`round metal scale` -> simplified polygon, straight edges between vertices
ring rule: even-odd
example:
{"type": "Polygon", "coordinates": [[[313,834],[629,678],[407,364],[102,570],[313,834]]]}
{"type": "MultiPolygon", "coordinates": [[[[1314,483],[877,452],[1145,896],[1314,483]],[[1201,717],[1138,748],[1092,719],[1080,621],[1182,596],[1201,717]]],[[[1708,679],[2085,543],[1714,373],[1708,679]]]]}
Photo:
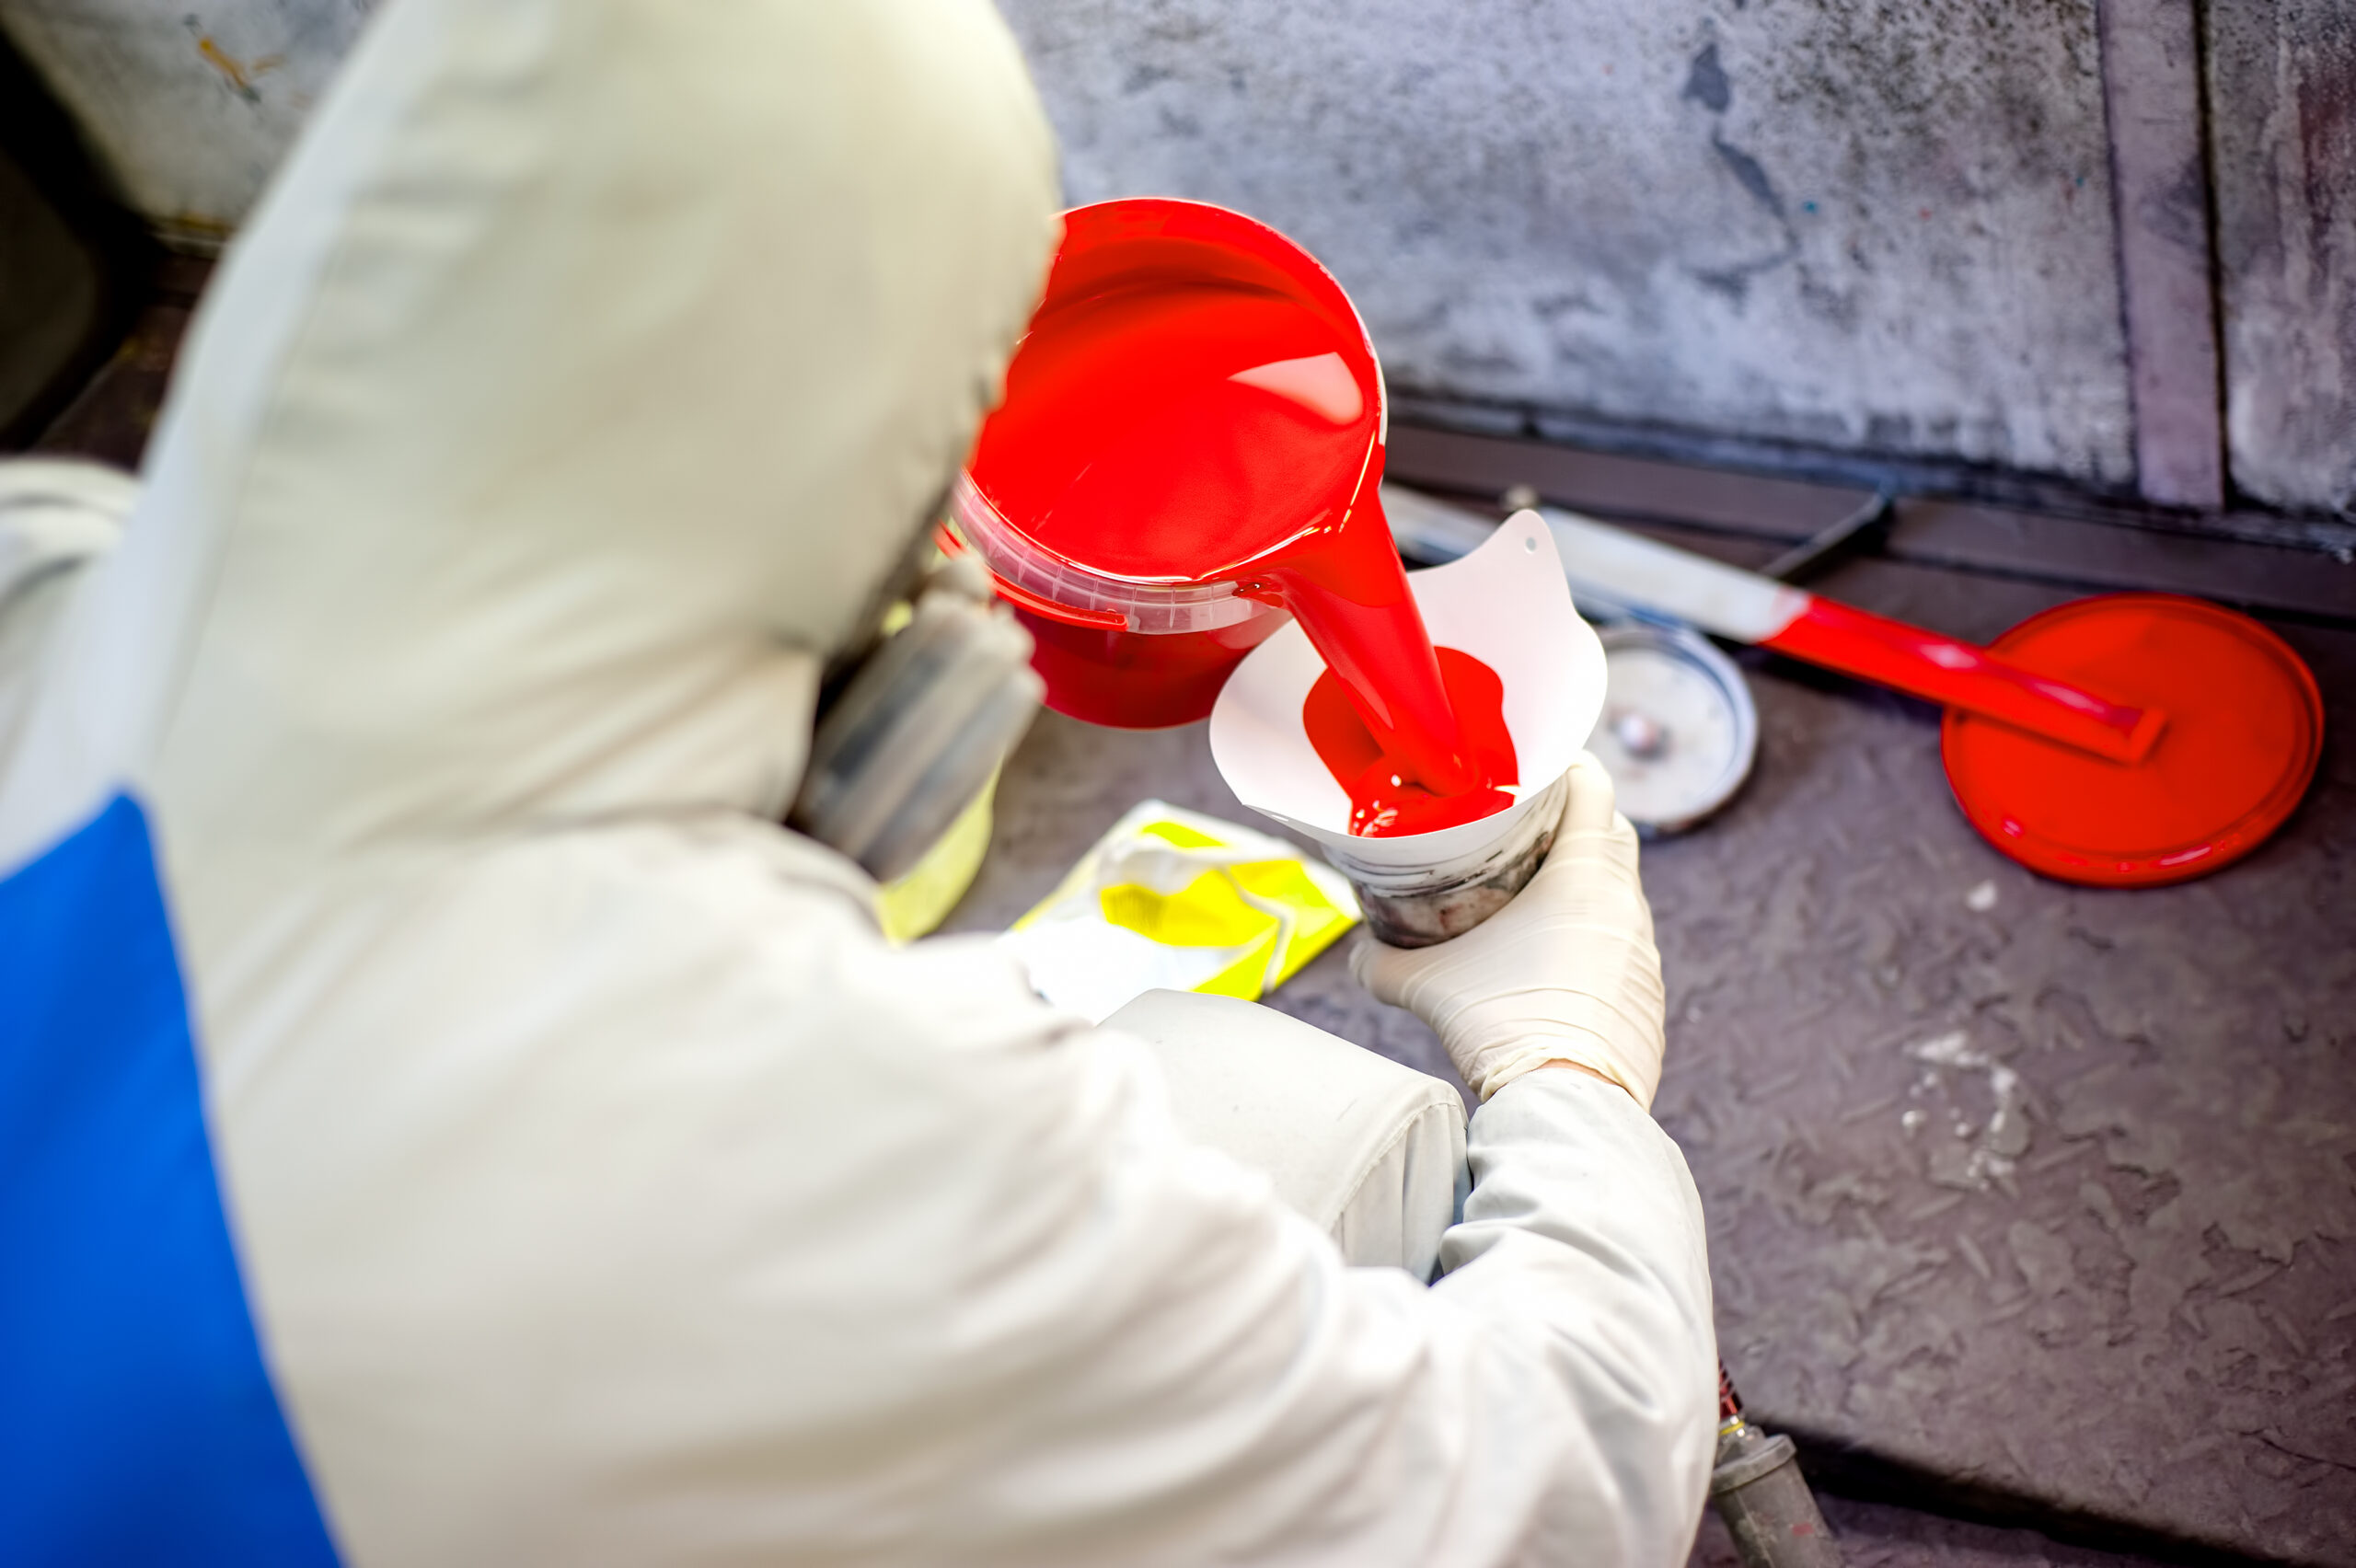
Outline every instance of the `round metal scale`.
{"type": "Polygon", "coordinates": [[[1681,832],[1719,810],[1738,790],[1754,763],[1758,734],[1756,709],[1741,672],[1706,639],[1686,629],[1633,622],[1599,628],[1609,674],[1604,709],[1588,745],[1613,778],[1619,809],[1647,835],[1681,832]]]}

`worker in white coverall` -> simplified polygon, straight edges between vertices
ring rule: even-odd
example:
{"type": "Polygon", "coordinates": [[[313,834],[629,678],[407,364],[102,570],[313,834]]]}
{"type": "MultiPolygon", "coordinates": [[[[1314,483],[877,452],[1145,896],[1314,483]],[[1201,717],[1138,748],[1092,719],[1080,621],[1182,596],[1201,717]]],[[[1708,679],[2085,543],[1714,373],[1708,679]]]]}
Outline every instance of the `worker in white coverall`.
{"type": "MultiPolygon", "coordinates": [[[[639,1562],[1668,1564],[1690,1550],[1713,1449],[1715,1357],[1701,1212],[1681,1157],[1646,1113],[1661,1066],[1662,992],[1633,837],[1600,769],[1583,760],[1545,869],[1486,926],[1436,949],[1360,951],[1359,976],[1430,1023],[1473,1090],[1469,1193],[1411,1268],[1350,1265],[1334,1210],[1305,1217],[1221,1144],[1217,1106],[1177,1126],[1157,1044],[1056,1011],[988,940],[883,940],[859,870],[780,824],[805,759],[822,666],[853,634],[965,453],[1039,290],[1058,232],[1051,138],[1012,40],[984,0],[399,0],[384,6],[214,280],[191,337],[120,548],[73,526],[21,529],[0,575],[0,928],[55,935],[101,873],[168,926],[161,953],[235,1263],[225,1311],[250,1330],[278,1425],[279,1559],[394,1565],[639,1562]]],[[[0,1505],[0,1558],[66,1560],[148,1516],[127,1418],[23,1449],[65,1479],[0,1505]]],[[[114,969],[18,1026],[17,1048],[72,1049],[59,1019],[136,990],[114,969]]],[[[202,1425],[147,1443],[155,1475],[247,1450],[202,1425]]],[[[86,941],[43,969],[0,969],[21,998],[81,963],[133,964],[86,941]]],[[[1371,1235],[1369,1205],[1409,1206],[1392,1173],[1338,1197],[1371,1235]]],[[[1250,1055],[1230,1056],[1222,1090],[1253,1118],[1250,1055]]],[[[192,1509],[229,1508],[226,1482],[187,1490],[192,1509]]],[[[70,1337],[106,1313],[80,1307],[42,1332],[70,1337]]],[[[134,1321],[168,1333],[195,1294],[134,1321]]],[[[19,1270],[8,1310],[40,1306],[19,1270]]]]}

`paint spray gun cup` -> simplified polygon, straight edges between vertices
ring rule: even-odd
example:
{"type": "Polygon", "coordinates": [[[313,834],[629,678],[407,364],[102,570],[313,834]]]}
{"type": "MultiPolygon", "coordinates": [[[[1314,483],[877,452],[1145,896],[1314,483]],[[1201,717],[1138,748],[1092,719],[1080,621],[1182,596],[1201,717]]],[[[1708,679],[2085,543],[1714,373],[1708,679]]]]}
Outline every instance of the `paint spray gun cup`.
{"type": "Polygon", "coordinates": [[[1241,801],[1310,837],[1357,893],[1371,935],[1396,947],[1428,947],[1472,928],[1508,903],[1543,863],[1562,810],[1566,775],[1603,709],[1606,670],[1601,642],[1574,609],[1551,533],[1533,512],[1509,518],[1478,550],[1447,565],[1407,575],[1434,643],[1474,658],[1500,678],[1502,719],[1517,756],[1519,783],[1504,790],[1499,810],[1429,832],[1373,836],[1352,832],[1353,799],[1313,742],[1306,712],[1325,664],[1298,628],[1280,629],[1246,658],[1227,683],[1212,713],[1209,738],[1215,762],[1241,801]]]}
{"type": "Polygon", "coordinates": [[[1532,878],[1551,848],[1567,783],[1559,774],[1551,785],[1469,826],[1484,831],[1473,847],[1456,850],[1429,841],[1464,833],[1463,827],[1403,838],[1356,838],[1345,843],[1319,839],[1323,858],[1351,882],[1370,935],[1393,947],[1416,948],[1435,945],[1473,928],[1507,905],[1532,878]]]}

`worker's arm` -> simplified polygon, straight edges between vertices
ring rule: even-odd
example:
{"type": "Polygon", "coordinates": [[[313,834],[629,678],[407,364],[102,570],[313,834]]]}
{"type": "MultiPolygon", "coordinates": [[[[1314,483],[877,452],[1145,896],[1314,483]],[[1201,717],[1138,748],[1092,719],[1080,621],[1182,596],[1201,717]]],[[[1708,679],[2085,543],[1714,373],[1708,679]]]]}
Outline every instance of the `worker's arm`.
{"type": "MultiPolygon", "coordinates": [[[[1040,1379],[1057,1389],[1026,1423],[1041,1440],[1020,1472],[1089,1488],[1057,1530],[1100,1515],[1114,1520],[1124,1562],[1326,1562],[1355,1564],[1512,1563],[1670,1564],[1685,1560],[1700,1516],[1712,1451],[1715,1361],[1700,1205],[1679,1151],[1623,1088],[1577,1071],[1542,1070],[1512,1080],[1475,1113],[1469,1144],[1477,1185],[1442,1251],[1449,1274],[1429,1289],[1393,1271],[1341,1269],[1322,1239],[1194,1156],[1132,1145],[1123,1159],[1160,1170],[1125,1218],[1131,1239],[1149,1250],[1134,1275],[1091,1285],[1096,1312],[1117,1305],[1121,1332],[1040,1379]]],[[[1111,1041],[1089,1049],[1118,1059],[1111,1041]]]]}
{"type": "MultiPolygon", "coordinates": [[[[1565,804],[1545,867],[1507,909],[1465,938],[1419,951],[1362,947],[1357,966],[1382,997],[1412,1006],[1438,1029],[1464,1078],[1484,1092],[1468,1139],[1476,1184],[1441,1253],[1448,1275],[1426,1293],[1361,1272],[1307,1293],[1327,1309],[1303,1324],[1286,1366],[1318,1370],[1292,1380],[1312,1442],[1274,1431],[1238,1469],[1238,1504],[1272,1490],[1301,1509],[1259,1548],[1283,1561],[1344,1528],[1351,1542],[1335,1559],[1358,1562],[1680,1562],[1689,1548],[1706,1484],[1715,1411],[1715,1356],[1701,1210],[1680,1155],[1646,1113],[1661,1067],[1662,989],[1633,831],[1614,809],[1611,779],[1590,757],[1572,769],[1565,804]],[[1374,1352],[1402,1334],[1413,1349],[1391,1360],[1374,1352]],[[1300,1505],[1325,1494],[1347,1475],[1339,1505],[1300,1505]]],[[[1258,1383],[1247,1356],[1228,1354],[1191,1375],[1252,1412],[1286,1386],[1258,1383]]],[[[1274,1266],[1265,1254],[1231,1262],[1213,1297],[1274,1266]]]]}
{"type": "Polygon", "coordinates": [[[1633,828],[1617,812],[1610,776],[1585,753],[1568,772],[1565,802],[1545,864],[1515,901],[1484,926],[1438,947],[1408,951],[1367,942],[1354,954],[1357,973],[1381,998],[1411,1007],[1437,1030],[1460,1072],[1483,1098],[1468,1139],[1476,1183],[1461,1223],[1444,1241],[1442,1291],[1479,1304],[1500,1323],[1523,1322],[1539,1297],[1529,1278],[1538,1273],[1562,1288],[1535,1332],[1603,1438],[1613,1483],[1627,1501],[1625,1547],[1634,1561],[1686,1549],[1705,1487],[1711,1449],[1715,1356],[1702,1215],[1683,1159],[1646,1114],[1659,1078],[1665,1037],[1664,990],[1633,828]]]}
{"type": "MultiPolygon", "coordinates": [[[[1512,905],[1483,927],[1439,947],[1412,951],[1364,944],[1356,966],[1380,997],[1421,1012],[1484,1100],[1468,1137],[1476,1186],[1441,1251],[1447,1276],[1412,1308],[1426,1361],[1393,1369],[1400,1409],[1418,1411],[1395,1439],[1401,1448],[1430,1442],[1461,1416],[1449,1461],[1395,1487],[1389,1539],[1417,1543],[1398,1561],[1678,1562],[1688,1551],[1707,1482],[1715,1408],[1715,1349],[1701,1208],[1681,1157],[1646,1113],[1661,1068],[1664,993],[1633,830],[1616,812],[1609,776],[1586,755],[1571,770],[1563,814],[1545,866],[1512,905]]],[[[1383,1476],[1389,1454],[1360,1456],[1363,1474],[1383,1476]]],[[[1311,1539],[1332,1522],[1313,1514],[1298,1527],[1311,1539]]],[[[1345,1404],[1353,1395],[1345,1374],[1327,1393],[1345,1404]]],[[[1273,1471],[1317,1469],[1299,1457],[1273,1471]]]]}
{"type": "MultiPolygon", "coordinates": [[[[1362,950],[1359,966],[1380,994],[1421,1010],[1485,1099],[1470,1129],[1475,1188],[1442,1251],[1448,1275],[1427,1291],[1387,1272],[1345,1270],[1262,1203],[1227,1206],[1201,1165],[1150,1139],[1114,1147],[1111,1170],[1084,1187],[1137,1197],[1125,1227],[1149,1251],[1133,1276],[1091,1289],[1124,1304],[1121,1344],[1057,1372],[1045,1411],[1069,1408],[1086,1466],[1041,1421],[1042,1456],[1129,1489],[1133,1520],[1200,1498],[1198,1516],[1164,1537],[1137,1536],[1178,1557],[1215,1541],[1253,1561],[1677,1562],[1688,1552],[1706,1484],[1712,1443],[1715,1361],[1700,1206],[1680,1155],[1645,1112],[1661,1067],[1662,990],[1633,832],[1615,811],[1608,775],[1581,759],[1545,867],[1510,907],[1468,937],[1425,951],[1362,950]],[[1161,1471],[1161,1462],[1183,1454],[1201,1470],[1161,1471]],[[1133,1160],[1159,1179],[1134,1182],[1120,1171],[1133,1160]]],[[[1115,1041],[1093,1050],[1115,1072],[1115,1041]]]]}
{"type": "MultiPolygon", "coordinates": [[[[1235,1249],[1211,1279],[1173,1269],[1145,1282],[1133,1307],[1147,1334],[1126,1353],[1224,1407],[1210,1424],[1253,1434],[1218,1459],[1224,1493],[1209,1539],[1251,1519],[1265,1522],[1248,1554],[1272,1561],[1678,1562],[1689,1550],[1706,1485],[1712,1447],[1715,1360],[1701,1212],[1683,1159],[1646,1113],[1661,1067],[1662,987],[1632,829],[1615,812],[1609,776],[1582,757],[1545,867],[1509,908],[1467,937],[1421,951],[1362,948],[1357,966],[1384,998],[1412,1005],[1437,1027],[1464,1077],[1485,1095],[1469,1133],[1475,1187],[1442,1249],[1447,1275],[1428,1292],[1300,1251],[1282,1223],[1252,1243],[1265,1214],[1224,1227],[1235,1249]],[[1152,1325],[1171,1319],[1223,1320],[1265,1291],[1253,1337],[1195,1361],[1183,1336],[1163,1343],[1152,1325]],[[1278,1307],[1288,1280],[1311,1309],[1291,1319],[1278,1307]]],[[[1141,1235],[1184,1235],[1181,1215],[1203,1199],[1182,1182],[1155,1198],[1172,1212],[1137,1219],[1141,1235]]],[[[1182,1447],[1197,1424],[1184,1401],[1139,1400],[1171,1424],[1150,1447],[1182,1447]]],[[[1070,1381],[1095,1390],[1109,1375],[1101,1362],[1070,1381]]],[[[1111,1373],[1113,1401],[1131,1392],[1111,1373]]]]}
{"type": "Polygon", "coordinates": [[[1590,1519],[1553,1539],[1578,1539],[1581,1561],[1680,1562],[1690,1549],[1705,1493],[1714,1443],[1716,1358],[1702,1212],[1681,1154],[1619,1087],[1575,1071],[1543,1071],[1513,1080],[1474,1113],[1468,1145],[1476,1185],[1442,1252],[1449,1272],[1434,1291],[1482,1316],[1484,1327],[1542,1364],[1591,1436],[1600,1469],[1578,1467],[1569,1448],[1553,1483],[1567,1495],[1536,1514],[1558,1530],[1590,1499],[1609,1499],[1600,1533],[1590,1519]]]}

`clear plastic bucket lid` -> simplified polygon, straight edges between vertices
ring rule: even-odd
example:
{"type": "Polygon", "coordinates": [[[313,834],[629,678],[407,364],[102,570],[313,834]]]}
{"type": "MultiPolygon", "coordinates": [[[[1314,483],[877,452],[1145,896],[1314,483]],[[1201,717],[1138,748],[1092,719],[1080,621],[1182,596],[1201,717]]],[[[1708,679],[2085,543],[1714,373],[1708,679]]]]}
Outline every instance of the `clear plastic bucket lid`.
{"type": "Polygon", "coordinates": [[[995,508],[968,475],[961,472],[951,492],[948,519],[958,539],[978,555],[997,579],[1003,595],[1022,607],[1066,623],[1151,635],[1167,635],[1213,630],[1285,613],[1276,606],[1240,594],[1234,580],[1207,582],[1131,578],[1102,573],[1078,564],[1025,535],[995,508]]]}

